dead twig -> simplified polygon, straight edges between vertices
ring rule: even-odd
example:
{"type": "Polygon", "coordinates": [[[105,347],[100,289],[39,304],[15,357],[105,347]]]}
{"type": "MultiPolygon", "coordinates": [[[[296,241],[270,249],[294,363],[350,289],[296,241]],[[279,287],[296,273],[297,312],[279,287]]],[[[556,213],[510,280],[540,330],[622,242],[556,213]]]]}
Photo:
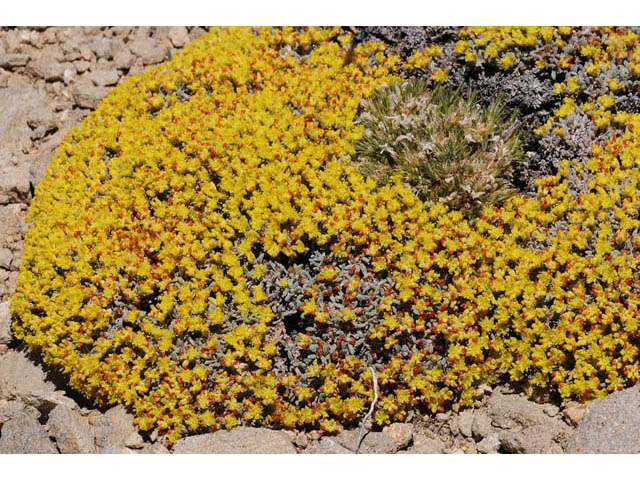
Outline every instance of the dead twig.
{"type": "Polygon", "coordinates": [[[354,452],[356,454],[359,452],[360,446],[364,436],[364,429],[367,422],[371,417],[376,404],[378,400],[378,394],[377,375],[373,367],[368,367],[372,374],[372,378],[374,389],[374,398],[369,410],[369,411],[362,421],[359,432],[358,438],[354,452]]]}

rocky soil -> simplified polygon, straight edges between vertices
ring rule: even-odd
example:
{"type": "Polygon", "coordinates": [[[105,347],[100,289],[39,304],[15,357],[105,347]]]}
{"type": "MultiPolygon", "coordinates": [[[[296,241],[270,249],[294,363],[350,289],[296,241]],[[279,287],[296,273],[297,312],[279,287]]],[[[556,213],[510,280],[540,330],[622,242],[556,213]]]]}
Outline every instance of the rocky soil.
{"type": "MultiPolygon", "coordinates": [[[[0,453],[354,453],[359,431],[347,431],[331,436],[322,432],[293,432],[244,427],[181,439],[170,451],[157,431],[141,436],[134,428],[131,415],[121,406],[99,410],[66,387],[64,379],[50,370],[11,336],[9,306],[20,264],[23,237],[27,229],[23,216],[51,156],[67,131],[82,120],[114,86],[148,66],[160,62],[205,31],[202,27],[51,27],[53,28],[0,28],[0,230],[0,453]]],[[[561,407],[531,401],[506,386],[484,387],[480,398],[471,409],[459,409],[435,415],[417,415],[411,423],[393,424],[380,431],[368,431],[361,444],[359,453],[640,453],[640,389],[636,387],[615,393],[586,407],[575,402],[565,402],[561,407]]]]}

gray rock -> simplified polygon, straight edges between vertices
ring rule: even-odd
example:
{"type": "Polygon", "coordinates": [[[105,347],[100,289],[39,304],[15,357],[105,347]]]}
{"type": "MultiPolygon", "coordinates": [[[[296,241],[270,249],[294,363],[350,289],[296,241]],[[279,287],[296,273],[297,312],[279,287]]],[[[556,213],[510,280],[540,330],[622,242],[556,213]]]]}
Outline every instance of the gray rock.
{"type": "MultiPolygon", "coordinates": [[[[7,248],[0,248],[0,268],[6,269],[7,271],[10,267],[13,256],[12,251],[7,248]]],[[[0,172],[0,194],[3,195],[2,190],[3,192],[3,188],[1,174],[0,172]]],[[[1,201],[2,197],[0,196],[0,201],[1,201]]],[[[3,203],[9,203],[8,202],[3,203]]]]}
{"type": "Polygon", "coordinates": [[[430,437],[422,433],[418,434],[414,434],[413,441],[413,445],[405,452],[409,454],[441,454],[444,452],[445,446],[443,442],[439,439],[430,437]]]}
{"type": "Polygon", "coordinates": [[[78,81],[74,86],[72,92],[73,99],[78,106],[82,108],[94,109],[109,92],[109,88],[93,85],[93,83],[85,79],[82,81],[78,81]]]}
{"type": "Polygon", "coordinates": [[[31,150],[32,143],[31,138],[32,129],[42,126],[47,130],[54,129],[56,125],[56,117],[45,92],[29,85],[19,85],[0,90],[0,105],[2,105],[2,115],[0,115],[0,152],[0,170],[10,165],[17,166],[25,161],[25,154],[31,150]]]}
{"type": "Polygon", "coordinates": [[[554,453],[565,446],[570,434],[570,430],[565,423],[558,419],[550,417],[544,413],[544,405],[539,405],[518,395],[506,395],[495,391],[488,401],[488,413],[493,425],[504,430],[496,432],[503,448],[508,452],[515,453],[554,453]]]}
{"type": "Polygon", "coordinates": [[[144,64],[147,65],[155,64],[161,62],[165,59],[166,49],[151,38],[138,38],[129,45],[131,52],[135,55],[141,58],[144,64]]]}
{"type": "Polygon", "coordinates": [[[205,33],[207,31],[200,27],[194,27],[196,28],[192,28],[189,32],[189,37],[190,41],[194,41],[205,33]]]}
{"type": "Polygon", "coordinates": [[[0,454],[54,454],[59,453],[45,430],[37,421],[26,414],[18,414],[4,423],[0,432],[0,454]]]}
{"type": "Polygon", "coordinates": [[[95,428],[95,433],[97,453],[118,453],[122,451],[127,447],[126,443],[129,441],[132,434],[137,433],[133,424],[133,416],[127,413],[124,406],[119,405],[107,411],[104,415],[93,421],[95,428]]]}
{"type": "Polygon", "coordinates": [[[53,81],[62,81],[64,78],[64,73],[66,69],[75,69],[72,62],[65,62],[61,63],[55,58],[49,55],[42,55],[34,59],[29,63],[28,68],[32,73],[38,77],[50,82],[53,81]]]}
{"type": "Polygon", "coordinates": [[[112,69],[108,70],[95,70],[84,76],[98,86],[107,86],[114,85],[118,82],[119,78],[119,73],[115,70],[112,69]]]}
{"type": "Polygon", "coordinates": [[[472,427],[474,416],[472,411],[466,410],[459,414],[458,419],[458,430],[463,436],[468,438],[472,436],[472,427]]]}
{"type": "Polygon", "coordinates": [[[563,413],[563,417],[568,424],[572,426],[577,427],[583,418],[586,410],[586,405],[578,402],[572,401],[567,401],[563,413]]]}
{"type": "Polygon", "coordinates": [[[354,454],[351,450],[346,449],[332,438],[328,437],[322,437],[319,442],[314,444],[310,447],[303,451],[304,454],[354,454]]]}
{"type": "Polygon", "coordinates": [[[394,423],[390,425],[383,428],[383,433],[387,435],[392,438],[396,445],[397,449],[403,449],[407,447],[411,442],[413,437],[413,432],[414,428],[412,424],[408,423],[394,423]]]}
{"type": "Polygon", "coordinates": [[[303,449],[307,448],[309,445],[309,440],[306,434],[302,432],[298,432],[294,439],[294,444],[299,447],[303,449]]]}
{"type": "Polygon", "coordinates": [[[137,431],[133,431],[125,440],[125,446],[132,449],[140,449],[144,447],[144,440],[137,431]]]}
{"type": "Polygon", "coordinates": [[[580,453],[593,454],[597,453],[614,454],[629,454],[640,453],[640,388],[635,386],[624,390],[613,393],[602,399],[594,400],[588,404],[584,415],[568,444],[567,453],[580,453]]]}
{"type": "MultiPolygon", "coordinates": [[[[388,454],[395,453],[398,449],[396,443],[392,437],[382,432],[367,432],[364,436],[358,453],[367,454],[388,454]]],[[[345,430],[335,437],[336,441],[345,448],[350,450],[355,451],[359,430],[345,430]]]]}
{"type": "Polygon", "coordinates": [[[55,388],[52,383],[45,381],[45,374],[42,369],[36,366],[28,359],[24,353],[12,350],[2,357],[0,364],[0,398],[19,399],[38,408],[40,405],[35,397],[42,399],[55,392],[55,388]]]}
{"type": "Polygon", "coordinates": [[[481,412],[474,413],[474,417],[472,427],[472,434],[474,438],[479,440],[488,437],[492,432],[491,423],[491,419],[486,414],[481,412]]]}
{"type": "Polygon", "coordinates": [[[146,443],[139,452],[141,454],[170,454],[170,452],[166,446],[159,443],[151,445],[146,443]]]}
{"type": "Polygon", "coordinates": [[[114,52],[113,63],[116,68],[123,70],[127,70],[131,68],[135,62],[135,57],[131,53],[129,49],[122,40],[114,40],[114,52]]]}
{"type": "Polygon", "coordinates": [[[173,448],[173,452],[177,454],[193,454],[197,453],[212,454],[216,453],[223,454],[252,454],[256,453],[265,454],[296,454],[296,449],[284,432],[262,428],[239,427],[228,431],[219,431],[209,434],[197,435],[180,439],[173,448]]]}
{"type": "Polygon", "coordinates": [[[11,317],[9,307],[9,302],[0,302],[0,345],[7,345],[11,342],[12,338],[11,327],[11,317]]]}
{"type": "Polygon", "coordinates": [[[500,445],[500,441],[497,435],[490,435],[481,441],[476,444],[477,452],[485,454],[494,454],[498,452],[500,445]]]}
{"type": "Polygon", "coordinates": [[[86,72],[91,67],[91,63],[89,61],[83,60],[78,60],[74,62],[74,63],[77,73],[81,74],[82,73],[86,72]]]}
{"type": "Polygon", "coordinates": [[[30,56],[26,54],[10,53],[0,53],[0,68],[11,70],[17,67],[25,67],[30,59],[30,56]]]}
{"type": "MultiPolygon", "coordinates": [[[[23,163],[16,166],[8,165],[0,169],[0,204],[17,203],[26,203],[30,200],[31,179],[30,169],[28,164],[23,163]]],[[[0,251],[0,267],[3,266],[2,261],[7,260],[10,264],[10,251],[8,256],[0,251]]],[[[8,269],[8,265],[4,268],[8,269]]]]}
{"type": "Polygon", "coordinates": [[[105,58],[111,60],[113,57],[112,39],[101,37],[96,39],[89,44],[89,47],[97,57],[101,58],[105,58]]]}
{"type": "Polygon", "coordinates": [[[185,46],[189,41],[189,36],[188,32],[186,28],[182,26],[176,26],[170,28],[168,35],[171,42],[174,47],[179,48],[185,46]]]}
{"type": "Polygon", "coordinates": [[[61,453],[78,453],[91,454],[96,453],[93,431],[87,420],[76,411],[63,405],[57,405],[49,414],[48,422],[49,432],[51,436],[55,438],[57,447],[61,453]]]}

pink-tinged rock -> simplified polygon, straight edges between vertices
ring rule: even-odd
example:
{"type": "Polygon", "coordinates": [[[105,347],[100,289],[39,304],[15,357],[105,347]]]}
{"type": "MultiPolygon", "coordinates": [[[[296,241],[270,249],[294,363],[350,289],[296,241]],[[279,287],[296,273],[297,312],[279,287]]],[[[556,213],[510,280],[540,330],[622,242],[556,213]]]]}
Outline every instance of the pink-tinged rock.
{"type": "Polygon", "coordinates": [[[171,27],[168,35],[171,42],[174,47],[178,48],[182,47],[188,43],[189,43],[189,36],[188,32],[186,28],[182,26],[171,27]]]}
{"type": "Polygon", "coordinates": [[[4,423],[0,432],[0,454],[57,454],[58,451],[43,427],[38,421],[25,414],[19,414],[4,423]]]}
{"type": "Polygon", "coordinates": [[[611,394],[601,399],[594,400],[587,404],[583,417],[569,442],[566,453],[605,454],[635,454],[640,453],[640,389],[637,385],[611,394]]]}
{"type": "Polygon", "coordinates": [[[50,436],[54,437],[60,453],[67,454],[75,453],[90,454],[96,453],[95,441],[93,431],[87,420],[77,411],[63,405],[59,405],[50,412],[47,424],[49,428],[49,432],[50,436]]]}
{"type": "Polygon", "coordinates": [[[219,431],[209,434],[197,435],[184,438],[176,442],[172,452],[178,454],[267,454],[296,454],[296,449],[284,432],[262,428],[239,427],[228,431],[219,431]]]}

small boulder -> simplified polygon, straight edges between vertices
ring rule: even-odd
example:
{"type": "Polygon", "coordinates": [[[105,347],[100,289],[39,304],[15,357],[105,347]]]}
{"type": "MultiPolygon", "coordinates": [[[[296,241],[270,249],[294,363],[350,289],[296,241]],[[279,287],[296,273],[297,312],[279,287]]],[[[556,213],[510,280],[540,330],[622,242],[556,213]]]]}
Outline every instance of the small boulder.
{"type": "Polygon", "coordinates": [[[398,450],[404,449],[410,444],[413,437],[413,432],[414,428],[412,424],[408,423],[394,423],[390,425],[383,428],[383,433],[387,435],[392,438],[395,443],[398,450]]]}
{"type": "MultiPolygon", "coordinates": [[[[10,165],[0,168],[0,204],[17,203],[26,203],[30,200],[31,177],[29,165],[24,162],[16,166],[10,165]]],[[[2,263],[10,254],[0,251],[0,267],[3,267],[2,263]]],[[[4,268],[9,269],[8,264],[4,268]]]]}
{"type": "Polygon", "coordinates": [[[480,440],[486,438],[491,435],[492,432],[491,421],[490,417],[484,413],[480,412],[476,412],[473,417],[472,430],[472,435],[476,440],[480,440]]]}
{"type": "Polygon", "coordinates": [[[354,454],[351,450],[346,449],[332,438],[328,437],[322,437],[319,442],[314,444],[303,452],[305,454],[354,454]]]}
{"type": "Polygon", "coordinates": [[[0,432],[0,454],[57,454],[58,452],[54,444],[49,438],[49,436],[43,427],[38,421],[26,414],[22,413],[16,415],[4,423],[0,432]]]}
{"type": "Polygon", "coordinates": [[[14,53],[0,53],[0,67],[9,70],[13,70],[14,68],[26,66],[29,60],[30,60],[30,56],[26,54],[14,53]]]}
{"type": "Polygon", "coordinates": [[[183,26],[176,26],[170,28],[168,36],[173,46],[177,48],[181,48],[189,42],[189,35],[187,29],[183,26]]]}
{"type": "MultiPolygon", "coordinates": [[[[381,432],[365,432],[358,453],[369,454],[390,454],[395,453],[398,449],[397,445],[393,438],[385,433],[381,432]]],[[[359,429],[356,430],[348,430],[343,431],[335,437],[336,441],[345,448],[355,453],[356,445],[359,435],[359,429]]]]}
{"type": "Polygon", "coordinates": [[[550,418],[544,411],[545,405],[537,404],[521,396],[511,394],[507,395],[495,390],[488,402],[488,413],[493,425],[501,429],[496,432],[503,448],[509,453],[555,453],[565,447],[570,434],[570,429],[564,422],[557,418],[550,418]]]}
{"type": "Polygon", "coordinates": [[[604,398],[591,401],[587,406],[583,417],[568,444],[567,453],[579,453],[594,454],[598,453],[611,454],[635,454],[640,453],[640,388],[635,386],[624,390],[613,393],[604,398]]]}
{"type": "Polygon", "coordinates": [[[577,427],[583,418],[586,410],[586,405],[575,401],[567,401],[563,413],[563,417],[568,424],[572,426],[577,427]]]}
{"type": "Polygon", "coordinates": [[[105,414],[90,422],[95,426],[95,433],[97,453],[117,453],[122,451],[127,448],[127,442],[130,442],[132,437],[136,430],[133,424],[133,416],[127,413],[124,406],[118,405],[105,412],[105,414]]]}
{"type": "Polygon", "coordinates": [[[64,405],[57,405],[49,414],[48,422],[49,434],[55,438],[57,446],[61,453],[75,453],[92,454],[96,453],[93,430],[86,419],[80,415],[80,413],[64,405]]]}
{"type": "Polygon", "coordinates": [[[488,436],[481,441],[476,444],[477,452],[485,454],[493,454],[498,453],[500,445],[500,441],[497,435],[493,434],[488,436]]]}
{"type": "Polygon", "coordinates": [[[439,439],[428,436],[422,433],[413,435],[413,444],[410,448],[406,450],[406,453],[411,454],[441,454],[444,452],[445,446],[443,442],[439,439]]]}
{"type": "Polygon", "coordinates": [[[463,436],[468,438],[472,436],[472,426],[474,418],[473,411],[466,410],[461,412],[458,416],[458,423],[457,421],[458,430],[463,436]]]}
{"type": "Polygon", "coordinates": [[[35,365],[26,357],[25,353],[12,350],[3,356],[0,362],[0,398],[19,399],[38,408],[46,401],[49,396],[54,394],[55,388],[53,384],[45,380],[45,374],[43,370],[35,365]]]}
{"type": "Polygon", "coordinates": [[[165,59],[166,52],[166,48],[152,39],[152,38],[145,37],[143,38],[139,38],[128,45],[133,54],[141,58],[144,64],[147,65],[155,64],[161,62],[165,59]]]}
{"type": "Polygon", "coordinates": [[[112,60],[113,56],[112,40],[108,38],[104,37],[99,37],[90,43],[89,47],[95,55],[99,58],[104,58],[108,60],[112,60]]]}
{"type": "Polygon", "coordinates": [[[89,79],[84,79],[81,81],[77,81],[73,88],[72,93],[73,99],[77,106],[82,108],[95,109],[100,102],[109,92],[109,87],[95,86],[89,79]]]}
{"type": "Polygon", "coordinates": [[[178,440],[172,451],[177,454],[194,454],[198,453],[209,454],[296,454],[296,449],[284,432],[262,428],[238,427],[229,431],[221,430],[214,433],[191,436],[178,440]]]}
{"type": "Polygon", "coordinates": [[[109,86],[114,85],[118,82],[119,78],[119,74],[117,70],[109,69],[107,70],[95,70],[87,74],[85,78],[89,79],[94,85],[99,86],[109,86]]]}
{"type": "Polygon", "coordinates": [[[12,338],[11,330],[10,326],[11,322],[10,310],[9,309],[9,302],[0,302],[0,345],[7,345],[11,342],[12,338]]]}

